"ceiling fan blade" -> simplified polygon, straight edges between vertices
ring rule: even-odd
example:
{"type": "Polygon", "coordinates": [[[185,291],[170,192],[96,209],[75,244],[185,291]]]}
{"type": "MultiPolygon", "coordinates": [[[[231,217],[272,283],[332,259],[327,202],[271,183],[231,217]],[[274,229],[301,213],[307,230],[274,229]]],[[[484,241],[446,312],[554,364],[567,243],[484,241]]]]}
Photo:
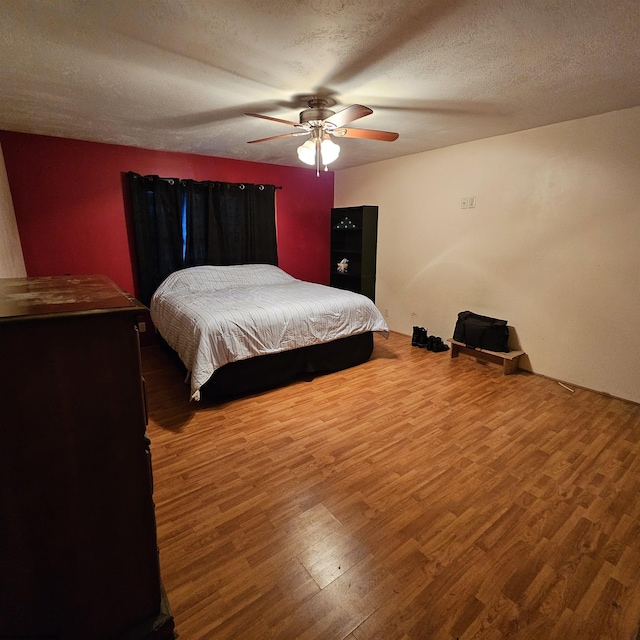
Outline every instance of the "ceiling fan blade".
{"type": "Polygon", "coordinates": [[[354,104],[336,113],[326,120],[328,122],[334,124],[339,127],[373,113],[371,109],[365,106],[354,104]]]}
{"type": "Polygon", "coordinates": [[[276,118],[264,115],[252,113],[246,113],[243,115],[259,118],[276,122],[280,123],[299,127],[300,123],[292,121],[276,118]]]}
{"type": "Polygon", "coordinates": [[[381,131],[377,130],[339,128],[334,130],[332,133],[335,137],[357,138],[391,142],[398,139],[399,134],[394,132],[381,131]]]}
{"type": "Polygon", "coordinates": [[[305,135],[309,135],[309,132],[305,131],[300,131],[302,132],[297,132],[277,135],[265,138],[254,140],[248,141],[248,143],[256,143],[268,141],[278,139],[298,136],[305,135]]]}

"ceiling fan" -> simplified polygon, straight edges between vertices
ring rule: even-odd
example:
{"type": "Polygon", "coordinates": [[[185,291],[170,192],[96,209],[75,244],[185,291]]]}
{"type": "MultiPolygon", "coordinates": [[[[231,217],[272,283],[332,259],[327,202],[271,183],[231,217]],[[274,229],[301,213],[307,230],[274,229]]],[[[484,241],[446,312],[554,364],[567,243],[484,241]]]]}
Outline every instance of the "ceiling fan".
{"type": "Polygon", "coordinates": [[[400,137],[398,133],[374,130],[350,128],[344,126],[374,112],[366,106],[355,104],[336,112],[332,111],[329,107],[335,104],[334,100],[312,97],[307,100],[308,107],[299,113],[299,123],[264,115],[252,113],[248,113],[244,115],[269,120],[296,127],[298,131],[250,141],[248,143],[255,143],[296,136],[310,136],[310,138],[297,149],[298,156],[304,163],[316,166],[316,173],[319,177],[320,166],[324,164],[324,170],[327,171],[327,165],[337,159],[341,148],[331,140],[331,136],[339,138],[357,138],[391,142],[400,137]]]}

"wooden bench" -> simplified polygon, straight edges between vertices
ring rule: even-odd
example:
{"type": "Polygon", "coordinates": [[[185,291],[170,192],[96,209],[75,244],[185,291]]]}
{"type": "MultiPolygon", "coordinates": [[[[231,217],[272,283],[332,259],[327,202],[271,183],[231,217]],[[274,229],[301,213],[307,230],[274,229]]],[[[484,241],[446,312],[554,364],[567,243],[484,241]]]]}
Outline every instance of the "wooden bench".
{"type": "Polygon", "coordinates": [[[515,372],[519,367],[519,358],[526,353],[520,350],[505,352],[496,352],[477,348],[469,347],[464,344],[453,339],[446,340],[451,344],[451,358],[455,358],[461,353],[475,357],[477,361],[484,360],[503,365],[503,375],[509,375],[515,372]]]}

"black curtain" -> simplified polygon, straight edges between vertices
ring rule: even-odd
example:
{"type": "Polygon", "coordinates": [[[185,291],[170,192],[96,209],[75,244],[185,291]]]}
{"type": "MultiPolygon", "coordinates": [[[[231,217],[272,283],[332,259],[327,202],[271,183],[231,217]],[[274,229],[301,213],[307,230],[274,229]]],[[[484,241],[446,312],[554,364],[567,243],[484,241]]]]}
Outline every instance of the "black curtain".
{"type": "Polygon", "coordinates": [[[202,182],[139,175],[131,172],[129,177],[141,302],[148,304],[155,289],[170,273],[181,268],[206,264],[223,265],[262,263],[278,265],[275,217],[275,185],[236,184],[210,181],[202,182]]]}
{"type": "Polygon", "coordinates": [[[255,263],[278,264],[275,219],[275,187],[271,185],[233,184],[229,183],[185,181],[187,232],[185,262],[191,266],[201,264],[226,265],[255,263]]]}
{"type": "Polygon", "coordinates": [[[128,176],[130,193],[138,277],[139,297],[142,303],[148,305],[153,293],[159,285],[169,274],[183,266],[181,206],[181,198],[179,180],[173,179],[163,179],[157,176],[143,176],[130,172],[128,176]]]}

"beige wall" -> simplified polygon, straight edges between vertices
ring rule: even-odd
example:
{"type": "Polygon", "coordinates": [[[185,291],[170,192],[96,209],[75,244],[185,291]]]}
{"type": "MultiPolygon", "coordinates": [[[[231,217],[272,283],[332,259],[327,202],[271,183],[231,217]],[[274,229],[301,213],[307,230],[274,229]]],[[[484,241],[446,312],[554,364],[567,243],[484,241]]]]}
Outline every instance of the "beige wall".
{"type": "Polygon", "coordinates": [[[24,277],[26,273],[11,196],[1,146],[0,149],[0,278],[17,277],[24,277]]]}
{"type": "Polygon", "coordinates": [[[458,311],[466,309],[509,320],[528,356],[524,367],[549,377],[640,402],[640,107],[497,137],[337,172],[335,179],[335,206],[370,204],[379,206],[378,272],[376,302],[381,310],[387,310],[390,329],[410,335],[413,324],[427,327],[430,334],[450,338],[458,311]],[[461,209],[460,200],[467,195],[477,197],[476,209],[461,209]]]}

